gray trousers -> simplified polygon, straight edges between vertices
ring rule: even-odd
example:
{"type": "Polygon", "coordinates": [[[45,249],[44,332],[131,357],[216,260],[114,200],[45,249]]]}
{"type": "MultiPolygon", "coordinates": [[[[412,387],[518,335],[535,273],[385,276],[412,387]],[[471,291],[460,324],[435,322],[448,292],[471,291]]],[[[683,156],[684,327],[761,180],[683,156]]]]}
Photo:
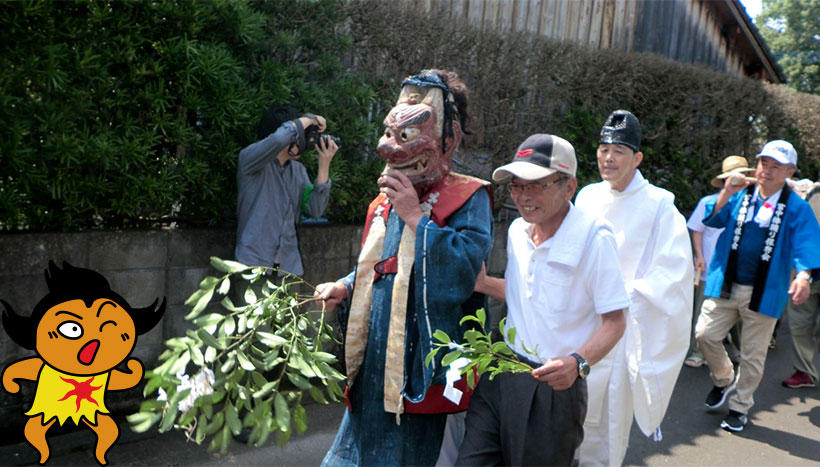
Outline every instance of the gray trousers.
{"type": "Polygon", "coordinates": [[[456,465],[571,465],[577,448],[583,439],[583,424],[586,413],[587,401],[586,382],[578,378],[572,387],[564,391],[555,391],[547,384],[536,380],[528,373],[510,374],[498,374],[491,382],[487,374],[483,375],[472,397],[466,419],[466,429],[456,465]]]}
{"type": "Polygon", "coordinates": [[[812,283],[809,298],[800,305],[795,305],[789,300],[787,312],[789,325],[793,342],[792,362],[795,368],[809,375],[813,382],[818,382],[818,370],[814,363],[814,359],[817,354],[818,344],[815,339],[815,328],[816,320],[820,311],[820,281],[812,283]]]}

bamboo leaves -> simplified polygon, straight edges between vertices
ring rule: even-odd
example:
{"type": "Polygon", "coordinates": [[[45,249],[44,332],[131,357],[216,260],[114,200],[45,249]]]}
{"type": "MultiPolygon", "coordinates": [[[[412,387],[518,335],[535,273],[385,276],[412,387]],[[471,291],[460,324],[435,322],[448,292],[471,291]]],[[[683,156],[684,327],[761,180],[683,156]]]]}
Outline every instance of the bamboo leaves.
{"type": "Polygon", "coordinates": [[[143,432],[158,424],[160,432],[178,428],[186,432],[188,439],[201,444],[210,438],[209,449],[225,452],[233,435],[249,429],[249,444],[263,445],[273,431],[280,446],[288,441],[293,431],[304,433],[308,424],[306,413],[301,403],[304,391],[320,404],[340,400],[343,396],[339,383],[345,377],[332,366],[337,363],[336,356],[323,350],[325,345],[333,341],[332,331],[321,312],[315,317],[304,305],[313,299],[300,296],[293,291],[302,281],[289,275],[279,284],[273,284],[267,268],[251,268],[236,262],[213,257],[210,264],[223,276],[204,278],[186,303],[191,309],[186,318],[195,327],[184,334],[167,340],[156,368],[146,372],[145,396],[156,396],[142,404],[140,411],[128,417],[133,430],[143,432]],[[244,303],[236,306],[227,295],[235,287],[244,298],[244,303]]]}

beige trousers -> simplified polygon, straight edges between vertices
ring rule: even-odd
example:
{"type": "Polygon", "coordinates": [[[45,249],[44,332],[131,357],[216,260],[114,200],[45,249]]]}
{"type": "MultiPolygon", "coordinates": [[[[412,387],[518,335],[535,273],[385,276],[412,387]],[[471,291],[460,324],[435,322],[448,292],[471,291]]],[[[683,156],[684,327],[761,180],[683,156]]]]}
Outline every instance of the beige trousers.
{"type": "Polygon", "coordinates": [[[701,313],[696,326],[696,337],[701,351],[708,364],[714,385],[722,387],[731,383],[734,378],[734,370],[730,359],[722,343],[723,339],[738,320],[742,323],[741,331],[740,364],[738,368],[739,376],[736,391],[729,399],[729,409],[746,414],[754,404],[754,393],[762,378],[768,347],[777,319],[749,309],[750,301],[753,287],[733,283],[731,296],[727,299],[715,298],[706,298],[703,303],[701,313]]]}

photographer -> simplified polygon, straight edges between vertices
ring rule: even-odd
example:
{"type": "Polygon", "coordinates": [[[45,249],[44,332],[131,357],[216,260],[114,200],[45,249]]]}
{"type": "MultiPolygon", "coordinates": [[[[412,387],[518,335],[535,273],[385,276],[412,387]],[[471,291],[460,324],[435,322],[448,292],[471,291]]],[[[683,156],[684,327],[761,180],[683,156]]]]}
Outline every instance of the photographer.
{"type": "Polygon", "coordinates": [[[257,129],[259,140],[241,150],[238,157],[237,176],[238,193],[237,206],[238,225],[235,254],[236,260],[248,265],[280,268],[280,276],[287,272],[301,276],[304,272],[298,246],[295,226],[303,209],[313,218],[321,216],[327,205],[330,187],[329,166],[338,148],[339,138],[319,134],[326,130],[326,121],[322,116],[307,114],[300,116],[287,107],[272,107],[264,115],[257,129]],[[308,149],[315,149],[319,155],[317,176],[314,184],[310,183],[305,166],[296,160],[308,149]]]}

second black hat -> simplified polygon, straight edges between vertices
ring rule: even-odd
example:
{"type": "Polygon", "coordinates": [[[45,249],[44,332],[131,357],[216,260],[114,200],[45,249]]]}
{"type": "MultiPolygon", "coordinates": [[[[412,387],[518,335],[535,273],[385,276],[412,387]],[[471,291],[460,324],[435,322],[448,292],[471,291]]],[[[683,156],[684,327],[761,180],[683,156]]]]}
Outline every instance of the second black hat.
{"type": "Polygon", "coordinates": [[[616,110],[610,114],[601,130],[599,141],[600,144],[621,144],[629,147],[635,151],[639,151],[641,140],[641,129],[639,120],[631,112],[624,110],[616,110]]]}

